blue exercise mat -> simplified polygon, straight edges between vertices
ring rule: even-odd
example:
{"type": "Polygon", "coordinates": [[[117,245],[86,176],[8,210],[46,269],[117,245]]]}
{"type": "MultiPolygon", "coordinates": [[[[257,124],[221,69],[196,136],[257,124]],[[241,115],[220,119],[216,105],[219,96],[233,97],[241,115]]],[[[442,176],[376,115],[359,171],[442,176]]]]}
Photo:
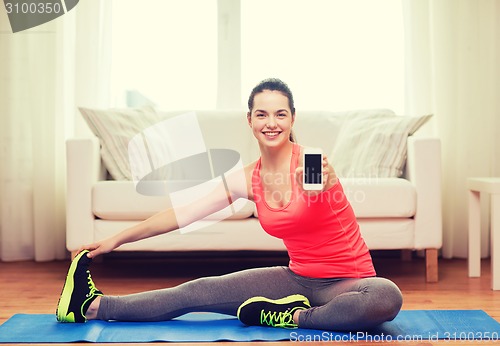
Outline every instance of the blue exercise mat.
{"type": "Polygon", "coordinates": [[[236,341],[242,342],[255,341],[277,341],[281,340],[302,341],[346,341],[361,340],[376,341],[415,340],[500,340],[500,324],[481,310],[403,310],[393,321],[384,323],[370,332],[337,333],[318,330],[296,329],[284,329],[278,328],[245,326],[232,316],[210,313],[191,313],[168,322],[114,322],[92,321],[82,324],[69,324],[56,322],[54,314],[17,314],[0,326],[0,343],[52,343],[85,342],[114,343],[122,342],[191,342],[236,341]]]}

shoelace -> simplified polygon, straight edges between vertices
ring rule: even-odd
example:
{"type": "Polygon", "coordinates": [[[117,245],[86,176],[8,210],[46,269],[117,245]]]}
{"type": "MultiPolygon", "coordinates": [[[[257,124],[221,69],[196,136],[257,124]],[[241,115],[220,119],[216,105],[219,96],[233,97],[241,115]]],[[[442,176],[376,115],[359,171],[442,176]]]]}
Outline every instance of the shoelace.
{"type": "Polygon", "coordinates": [[[263,326],[265,324],[269,326],[285,328],[296,328],[299,326],[293,322],[293,312],[298,308],[296,308],[291,311],[289,310],[283,311],[285,312],[269,311],[261,310],[260,322],[263,326]]]}
{"type": "Polygon", "coordinates": [[[95,285],[91,277],[90,271],[88,270],[86,271],[87,275],[87,278],[89,290],[89,293],[87,294],[86,295],[87,298],[92,297],[98,290],[95,285]]]}

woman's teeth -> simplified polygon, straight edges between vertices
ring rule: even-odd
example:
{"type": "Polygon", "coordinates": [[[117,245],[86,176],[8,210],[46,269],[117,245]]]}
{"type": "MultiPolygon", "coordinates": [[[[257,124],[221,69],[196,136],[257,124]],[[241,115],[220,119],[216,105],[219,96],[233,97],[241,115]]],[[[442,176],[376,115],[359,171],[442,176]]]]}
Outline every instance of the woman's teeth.
{"type": "Polygon", "coordinates": [[[269,137],[275,137],[280,134],[279,133],[279,132],[265,132],[264,134],[269,137]]]}

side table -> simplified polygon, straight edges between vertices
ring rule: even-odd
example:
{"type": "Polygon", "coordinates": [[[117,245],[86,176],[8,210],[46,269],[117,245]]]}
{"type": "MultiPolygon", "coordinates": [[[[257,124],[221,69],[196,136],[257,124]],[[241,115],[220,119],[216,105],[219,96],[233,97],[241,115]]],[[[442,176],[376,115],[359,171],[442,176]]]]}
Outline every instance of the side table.
{"type": "Polygon", "coordinates": [[[479,277],[481,273],[480,266],[481,210],[480,205],[481,193],[491,198],[490,205],[490,228],[491,266],[492,290],[500,290],[500,263],[496,263],[500,260],[500,234],[496,234],[500,231],[500,178],[470,178],[467,180],[469,211],[468,248],[468,269],[469,277],[479,277]]]}

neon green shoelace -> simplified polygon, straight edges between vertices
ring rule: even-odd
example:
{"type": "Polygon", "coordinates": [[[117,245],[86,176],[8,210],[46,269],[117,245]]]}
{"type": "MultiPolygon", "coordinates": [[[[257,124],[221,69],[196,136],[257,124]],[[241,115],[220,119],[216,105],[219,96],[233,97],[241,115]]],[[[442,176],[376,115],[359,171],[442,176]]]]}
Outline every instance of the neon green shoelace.
{"type": "Polygon", "coordinates": [[[88,294],[85,296],[88,297],[86,298],[93,297],[96,291],[98,291],[98,290],[95,285],[91,277],[90,271],[87,271],[88,276],[87,277],[88,285],[90,290],[88,294]]]}
{"type": "MultiPolygon", "coordinates": [[[[86,296],[87,299],[82,303],[81,307],[81,311],[80,311],[82,316],[85,317],[86,310],[88,309],[88,306],[86,306],[89,301],[93,299],[93,298],[96,294],[96,292],[99,292],[94,283],[91,277],[90,271],[87,271],[88,276],[87,277],[88,286],[90,291],[89,292],[86,296]]],[[[101,295],[103,294],[99,294],[97,295],[101,295]]]]}
{"type": "Polygon", "coordinates": [[[261,310],[260,321],[261,325],[266,325],[274,327],[288,328],[293,329],[299,326],[293,322],[293,313],[297,310],[304,310],[300,307],[296,307],[296,308],[282,312],[270,311],[261,310]]]}

